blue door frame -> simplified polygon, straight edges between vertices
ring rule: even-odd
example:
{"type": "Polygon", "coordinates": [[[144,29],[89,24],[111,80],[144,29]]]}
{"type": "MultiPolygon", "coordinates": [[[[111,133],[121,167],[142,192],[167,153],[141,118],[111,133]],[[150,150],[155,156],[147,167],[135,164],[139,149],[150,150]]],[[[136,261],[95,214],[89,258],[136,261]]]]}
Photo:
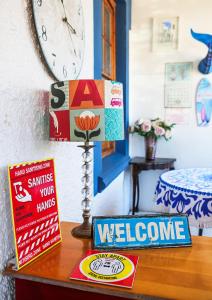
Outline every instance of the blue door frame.
{"type": "MultiPolygon", "coordinates": [[[[125,130],[125,140],[116,142],[116,152],[102,159],[101,148],[101,142],[96,142],[94,149],[94,195],[101,192],[123,171],[128,167],[129,161],[129,138],[128,134],[129,118],[129,104],[128,106],[129,98],[129,32],[131,21],[131,0],[117,0],[116,3],[116,80],[123,83],[124,91],[124,108],[125,130]]],[[[94,0],[94,79],[101,79],[102,61],[102,0],[94,0]]]]}

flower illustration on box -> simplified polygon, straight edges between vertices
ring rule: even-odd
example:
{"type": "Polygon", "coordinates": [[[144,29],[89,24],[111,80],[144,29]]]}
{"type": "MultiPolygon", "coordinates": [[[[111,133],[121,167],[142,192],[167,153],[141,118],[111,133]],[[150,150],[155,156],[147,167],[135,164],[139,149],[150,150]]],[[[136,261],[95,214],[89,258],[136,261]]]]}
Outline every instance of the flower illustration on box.
{"type": "Polygon", "coordinates": [[[100,128],[96,130],[95,130],[97,127],[100,121],[100,115],[95,115],[93,112],[89,111],[84,111],[84,112],[79,115],[81,116],[77,116],[73,119],[75,119],[75,123],[77,127],[80,131],[76,130],[75,128],[74,133],[77,137],[83,138],[87,142],[92,138],[100,135],[101,131],[100,128]]]}

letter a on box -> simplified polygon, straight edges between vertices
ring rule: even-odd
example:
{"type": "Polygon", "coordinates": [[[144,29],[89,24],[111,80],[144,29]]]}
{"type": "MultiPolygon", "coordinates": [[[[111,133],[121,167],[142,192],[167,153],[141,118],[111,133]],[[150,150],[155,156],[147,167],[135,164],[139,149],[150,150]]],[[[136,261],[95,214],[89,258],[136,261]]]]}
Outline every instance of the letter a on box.
{"type": "Polygon", "coordinates": [[[104,106],[104,102],[103,98],[104,92],[104,82],[101,80],[84,80],[76,81],[78,80],[74,81],[70,81],[70,109],[99,108],[103,108],[104,106]]]}

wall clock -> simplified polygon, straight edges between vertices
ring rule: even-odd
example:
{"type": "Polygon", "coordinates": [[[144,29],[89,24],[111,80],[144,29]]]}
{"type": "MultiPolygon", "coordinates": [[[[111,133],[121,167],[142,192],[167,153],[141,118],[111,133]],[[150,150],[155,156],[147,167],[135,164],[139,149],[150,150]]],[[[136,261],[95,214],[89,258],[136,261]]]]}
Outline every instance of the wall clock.
{"type": "Polygon", "coordinates": [[[35,32],[34,37],[35,41],[39,48],[39,52],[42,60],[52,78],[59,80],[76,79],[80,72],[82,66],[84,53],[85,41],[84,21],[82,4],[80,0],[31,0],[30,7],[31,12],[32,28],[35,32]]]}

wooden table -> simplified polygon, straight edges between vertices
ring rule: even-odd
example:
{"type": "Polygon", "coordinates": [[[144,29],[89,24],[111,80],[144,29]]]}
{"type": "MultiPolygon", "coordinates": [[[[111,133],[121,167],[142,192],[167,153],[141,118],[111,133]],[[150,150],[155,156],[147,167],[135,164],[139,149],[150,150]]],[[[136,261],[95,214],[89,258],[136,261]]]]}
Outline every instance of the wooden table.
{"type": "Polygon", "coordinates": [[[32,263],[17,272],[13,271],[10,266],[5,270],[5,274],[14,277],[16,281],[16,300],[32,300],[55,299],[59,300],[98,299],[104,300],[109,299],[156,299],[172,299],[199,300],[212,299],[212,238],[196,236],[192,238],[194,246],[186,248],[171,248],[122,251],[139,256],[139,261],[137,269],[133,288],[129,289],[70,280],[69,275],[86,250],[91,247],[91,241],[76,239],[70,235],[70,231],[76,224],[72,223],[62,222],[62,230],[63,242],[42,256],[32,263]]]}
{"type": "Polygon", "coordinates": [[[135,157],[130,160],[130,165],[132,165],[131,174],[132,174],[133,188],[132,212],[133,216],[137,211],[138,213],[139,201],[140,192],[139,179],[139,175],[142,171],[151,170],[166,170],[164,169],[170,170],[174,170],[174,162],[177,160],[174,158],[157,158],[154,160],[146,160],[145,157],[135,157]]]}

